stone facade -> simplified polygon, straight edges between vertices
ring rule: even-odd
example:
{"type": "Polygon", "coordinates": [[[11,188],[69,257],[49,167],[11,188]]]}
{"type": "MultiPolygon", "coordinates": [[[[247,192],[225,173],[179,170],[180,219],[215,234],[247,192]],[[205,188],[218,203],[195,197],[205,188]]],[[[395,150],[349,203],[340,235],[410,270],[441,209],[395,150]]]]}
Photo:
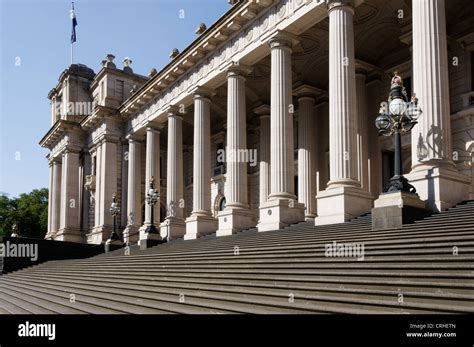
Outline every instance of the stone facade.
{"type": "Polygon", "coordinates": [[[113,221],[109,208],[115,192],[121,209],[117,222],[125,242],[135,243],[148,238],[146,230],[151,223],[151,210],[145,202],[152,176],[161,195],[153,213],[154,223],[162,237],[192,239],[208,234],[227,235],[255,227],[260,231],[277,229],[296,222],[311,220],[316,224],[341,223],[370,211],[392,172],[393,145],[391,138],[379,138],[374,124],[380,102],[386,100],[392,73],[397,69],[410,92],[416,92],[423,114],[411,134],[402,138],[404,172],[428,207],[434,211],[443,210],[466,199],[474,199],[474,45],[473,4],[455,0],[353,0],[251,0],[238,2],[208,30],[198,31],[199,37],[182,54],[173,54],[171,63],[160,72],[153,71],[146,77],[133,72],[130,59],[124,59],[124,68],[116,68],[113,55],[107,55],[97,73],[82,64],[73,64],[61,74],[58,84],[48,95],[52,105],[51,128],[39,144],[49,149],[50,179],[49,215],[47,239],[94,243],[104,243],[111,233],[113,221]]]}

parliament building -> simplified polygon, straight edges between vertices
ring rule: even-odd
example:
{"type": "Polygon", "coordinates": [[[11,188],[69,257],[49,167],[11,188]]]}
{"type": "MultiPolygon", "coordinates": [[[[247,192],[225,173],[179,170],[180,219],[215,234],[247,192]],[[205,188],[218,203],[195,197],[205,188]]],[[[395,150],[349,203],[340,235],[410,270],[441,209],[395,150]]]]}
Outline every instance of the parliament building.
{"type": "Polygon", "coordinates": [[[428,211],[438,213],[474,197],[474,2],[459,0],[249,0],[230,2],[229,10],[211,26],[198,26],[195,40],[180,53],[176,48],[170,53],[170,63],[160,70],[152,69],[147,76],[135,73],[131,58],[123,58],[123,67],[108,53],[97,72],[82,64],[73,64],[63,71],[48,97],[51,102],[51,127],[39,144],[50,151],[47,157],[50,171],[48,229],[45,239],[95,244],[106,243],[113,229],[114,217],[110,210],[113,201],[118,207],[115,226],[124,243],[133,245],[152,240],[190,240],[213,234],[218,238],[251,229],[261,232],[281,229],[303,221],[319,226],[344,223],[371,212],[394,173],[394,145],[392,136],[379,136],[375,123],[382,102],[387,100],[394,72],[401,79],[409,97],[415,95],[422,112],[412,130],[401,137],[402,158],[401,169],[428,211]],[[159,194],[156,204],[146,203],[153,187],[159,194]],[[151,224],[156,227],[157,233],[149,233],[151,224]]]}

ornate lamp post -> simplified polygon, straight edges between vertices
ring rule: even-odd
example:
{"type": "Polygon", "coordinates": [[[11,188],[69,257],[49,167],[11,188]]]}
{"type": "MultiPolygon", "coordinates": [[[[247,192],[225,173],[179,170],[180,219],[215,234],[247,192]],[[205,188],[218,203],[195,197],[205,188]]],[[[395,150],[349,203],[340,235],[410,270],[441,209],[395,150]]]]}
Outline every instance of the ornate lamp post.
{"type": "Polygon", "coordinates": [[[394,146],[395,150],[394,161],[394,175],[390,180],[389,184],[384,190],[384,192],[401,192],[416,193],[416,190],[402,174],[402,158],[401,135],[405,133],[409,133],[414,126],[422,112],[417,103],[417,99],[414,93],[409,102],[402,78],[395,72],[391,82],[391,89],[389,95],[388,102],[382,102],[378,116],[376,119],[375,124],[381,134],[385,136],[390,136],[394,135],[394,146]]]}
{"type": "Polygon", "coordinates": [[[151,234],[159,234],[159,232],[154,224],[154,205],[158,202],[159,198],[159,193],[155,188],[155,184],[153,175],[150,180],[150,186],[148,192],[147,191],[146,201],[149,206],[150,210],[150,224],[145,230],[146,233],[151,234]]]}
{"type": "Polygon", "coordinates": [[[110,235],[108,240],[106,241],[105,250],[107,252],[109,251],[110,245],[110,244],[114,243],[117,244],[121,244],[121,240],[116,231],[116,222],[117,216],[120,212],[120,208],[117,202],[116,201],[116,193],[114,193],[113,198],[110,209],[109,210],[111,214],[113,217],[113,229],[110,235]]]}
{"type": "Polygon", "coordinates": [[[18,233],[18,229],[17,224],[13,224],[12,229],[11,237],[19,237],[18,233]]]}

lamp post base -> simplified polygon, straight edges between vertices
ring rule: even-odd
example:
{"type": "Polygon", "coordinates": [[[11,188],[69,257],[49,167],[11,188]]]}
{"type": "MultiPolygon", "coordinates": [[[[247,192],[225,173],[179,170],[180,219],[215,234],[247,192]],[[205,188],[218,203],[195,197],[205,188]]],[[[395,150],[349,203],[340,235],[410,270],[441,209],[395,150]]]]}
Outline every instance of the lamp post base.
{"type": "Polygon", "coordinates": [[[149,248],[162,243],[164,242],[157,228],[154,224],[143,226],[140,229],[139,243],[140,249],[144,249],[149,248]]]}
{"type": "Polygon", "coordinates": [[[124,246],[118,235],[116,239],[112,239],[112,234],[111,237],[105,242],[104,247],[105,253],[107,253],[123,247],[124,246]]]}
{"type": "Polygon", "coordinates": [[[145,232],[145,233],[150,234],[158,234],[158,235],[160,234],[158,230],[155,225],[150,225],[146,227],[145,232]]]}
{"type": "Polygon", "coordinates": [[[385,187],[384,191],[385,193],[400,192],[410,193],[415,194],[416,190],[414,186],[410,184],[406,178],[402,175],[395,175],[390,179],[389,184],[385,187]]]}
{"type": "Polygon", "coordinates": [[[382,193],[374,203],[374,207],[372,210],[372,230],[391,229],[397,229],[402,228],[403,225],[412,223],[417,220],[423,219],[431,214],[429,210],[426,209],[425,202],[421,200],[417,194],[400,191],[396,191],[394,192],[382,193]]]}

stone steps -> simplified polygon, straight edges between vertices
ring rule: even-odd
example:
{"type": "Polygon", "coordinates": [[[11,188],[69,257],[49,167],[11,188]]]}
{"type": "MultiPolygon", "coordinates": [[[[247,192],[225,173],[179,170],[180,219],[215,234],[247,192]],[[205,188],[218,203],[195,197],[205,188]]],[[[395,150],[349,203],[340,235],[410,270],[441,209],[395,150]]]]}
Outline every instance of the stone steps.
{"type": "MultiPolygon", "coordinates": [[[[175,273],[143,275],[137,274],[112,273],[108,274],[58,274],[63,278],[89,278],[94,281],[106,278],[116,280],[124,279],[139,280],[181,280],[179,279],[196,281],[201,280],[236,280],[246,282],[254,280],[258,281],[289,282],[293,283],[300,282],[304,284],[311,283],[360,284],[381,285],[388,284],[409,286],[412,285],[429,287],[433,285],[440,286],[440,288],[470,289],[474,288],[474,283],[470,282],[454,282],[449,278],[443,278],[429,279],[412,277],[408,279],[392,277],[384,277],[380,276],[372,277],[328,276],[310,276],[290,274],[291,275],[270,275],[260,274],[257,278],[252,274],[237,274],[233,273],[205,274],[192,273],[190,274],[173,274],[175,273]]],[[[48,273],[40,273],[38,274],[27,274],[33,276],[53,276],[48,273]]],[[[19,274],[11,274],[11,276],[15,276],[19,274]]]]}
{"type": "MultiPolygon", "coordinates": [[[[180,266],[185,265],[210,266],[245,265],[256,266],[260,265],[275,266],[287,264],[315,264],[315,266],[325,266],[329,265],[345,267],[349,263],[356,266],[360,261],[343,258],[337,258],[315,257],[313,253],[310,253],[296,257],[289,254],[276,258],[271,255],[267,255],[267,260],[257,256],[241,256],[237,259],[233,256],[221,257],[210,260],[206,258],[200,259],[180,259],[171,261],[164,256],[160,259],[154,258],[148,260],[144,260],[139,258],[131,259],[126,264],[134,267],[159,266],[180,266]]],[[[364,264],[374,264],[372,265],[385,264],[391,266],[415,264],[434,264],[439,263],[458,264],[468,266],[474,262],[474,247],[469,256],[462,256],[440,255],[429,257],[422,255],[406,257],[387,257],[383,256],[377,257],[372,257],[366,256],[364,259],[364,264]]],[[[110,268],[115,268],[118,266],[126,266],[118,258],[112,261],[104,262],[99,264],[93,263],[87,264],[87,268],[95,267],[110,268]]],[[[76,269],[85,267],[80,264],[69,264],[67,269],[76,269]]],[[[51,263],[49,266],[40,268],[47,268],[50,272],[55,268],[59,269],[63,268],[59,265],[55,266],[51,263]]]]}
{"type": "MultiPolygon", "coordinates": [[[[282,279],[277,279],[273,281],[255,279],[239,282],[240,286],[248,287],[271,288],[280,288],[298,290],[315,290],[341,288],[366,289],[380,290],[393,289],[399,291],[407,292],[471,295],[474,288],[474,283],[470,286],[458,286],[454,287],[448,282],[420,282],[415,283],[397,280],[393,281],[382,281],[372,280],[373,281],[350,280],[349,278],[341,281],[326,281],[322,280],[317,282],[296,283],[282,279]]],[[[85,283],[94,282],[98,280],[102,283],[131,285],[129,277],[119,277],[116,275],[107,276],[89,275],[79,277],[75,276],[66,276],[46,274],[28,274],[28,276],[18,274],[11,275],[12,278],[35,279],[40,279],[73,283],[79,280],[85,283]]],[[[134,284],[142,286],[150,286],[158,278],[161,283],[176,287],[181,287],[189,284],[187,276],[169,278],[165,276],[156,276],[140,278],[140,276],[133,276],[134,284]]],[[[235,285],[235,282],[230,278],[219,278],[208,277],[204,278],[193,278],[192,284],[217,285],[235,285]]]]}
{"type": "MultiPolygon", "coordinates": [[[[179,313],[191,313],[185,312],[189,305],[196,304],[196,300],[201,299],[205,307],[214,307],[219,304],[212,301],[239,302],[235,313],[253,313],[257,314],[272,313],[271,307],[275,309],[273,313],[303,313],[307,310],[314,313],[342,313],[349,309],[354,313],[364,313],[364,306],[371,306],[371,312],[397,313],[401,309],[398,300],[398,292],[391,292],[383,291],[379,294],[367,292],[367,290],[357,291],[351,289],[346,292],[335,293],[331,290],[315,292],[299,290],[295,293],[289,293],[288,290],[274,289],[267,288],[258,290],[254,288],[246,289],[239,287],[225,287],[219,285],[208,288],[202,285],[193,290],[191,285],[178,288],[154,285],[149,288],[141,285],[139,294],[133,290],[125,289],[122,285],[112,284],[107,286],[103,283],[96,283],[92,286],[80,284],[76,281],[68,285],[56,282],[54,288],[73,291],[79,295],[83,293],[94,293],[99,292],[108,293],[112,290],[124,297],[131,295],[142,299],[142,305],[149,304],[145,298],[162,300],[167,297],[177,302],[181,296],[185,299],[181,305],[182,309],[179,313]],[[294,294],[294,302],[289,302],[289,294],[294,294]],[[261,306],[268,306],[261,310],[261,306]],[[242,305],[243,302],[249,306],[242,305]],[[369,294],[369,299],[365,298],[369,294]],[[343,307],[345,311],[340,311],[343,307]],[[353,307],[345,307],[349,305],[353,307]]],[[[413,313],[430,312],[429,305],[426,301],[433,299],[413,296],[404,300],[403,311],[413,313]]],[[[462,304],[453,306],[453,298],[446,300],[438,298],[436,310],[448,313],[463,312],[474,312],[474,309],[465,308],[462,304]]],[[[21,281],[40,288],[48,287],[40,281],[25,280],[21,281]]],[[[213,313],[229,313],[227,312],[209,312],[213,313]]],[[[15,281],[9,280],[10,283],[15,281]]]]}
{"type": "MultiPolygon", "coordinates": [[[[430,241],[428,237],[436,238],[447,241],[465,239],[472,239],[471,227],[460,227],[455,231],[445,228],[433,231],[431,228],[417,232],[397,232],[382,234],[376,234],[360,233],[341,235],[319,235],[312,233],[307,236],[294,233],[293,235],[275,235],[275,240],[261,239],[232,239],[232,237],[217,241],[210,240],[208,244],[198,242],[187,245],[183,243],[172,245],[163,245],[158,248],[153,248],[138,253],[143,255],[147,254],[162,253],[173,250],[184,249],[188,254],[194,250],[201,252],[205,252],[207,250],[214,251],[218,249],[234,250],[234,246],[247,246],[246,249],[256,248],[255,246],[262,245],[266,246],[270,245],[274,245],[279,248],[283,245],[305,245],[309,246],[315,243],[326,244],[334,241],[341,242],[352,242],[354,241],[368,243],[372,240],[383,240],[403,243],[411,243],[412,240],[425,242],[430,241]],[[414,236],[419,236],[416,240],[414,236]]],[[[122,255],[124,250],[114,252],[114,255],[122,255]]]]}
{"type": "MultiPolygon", "coordinates": [[[[128,256],[121,254],[118,258],[123,257],[128,259],[132,259],[137,256],[144,259],[165,256],[169,259],[179,259],[186,256],[187,259],[208,257],[233,256],[234,258],[253,255],[260,256],[273,255],[298,254],[303,254],[310,253],[314,255],[324,255],[325,249],[324,244],[319,243],[315,245],[308,245],[300,244],[289,246],[284,246],[272,245],[271,248],[257,247],[239,247],[239,256],[236,255],[234,247],[226,247],[214,251],[205,249],[203,250],[193,249],[188,252],[184,249],[167,252],[141,254],[137,253],[128,256]]],[[[431,254],[440,252],[442,254],[453,254],[453,246],[458,247],[460,254],[472,252],[473,240],[473,236],[460,236],[459,239],[464,238],[463,242],[455,237],[442,237],[438,238],[439,242],[423,245],[422,243],[410,244],[409,240],[401,244],[391,243],[386,243],[379,246],[365,243],[365,255],[369,257],[371,256],[384,255],[384,251],[389,255],[406,255],[412,252],[415,254],[431,254]]],[[[95,260],[89,260],[92,264],[95,260]]],[[[117,260],[108,260],[112,262],[117,260]]]]}
{"type": "Polygon", "coordinates": [[[0,277],[0,314],[51,313],[133,314],[138,313],[180,314],[281,313],[474,313],[474,203],[469,202],[400,229],[384,230],[371,230],[370,215],[362,216],[347,223],[327,226],[314,226],[312,222],[304,222],[289,226],[281,230],[259,233],[255,230],[249,230],[232,236],[220,237],[213,235],[190,241],[177,240],[142,251],[132,245],[130,255],[124,255],[123,249],[87,259],[48,262],[0,277]],[[339,243],[362,243],[364,247],[364,261],[354,258],[325,257],[326,244],[339,243]],[[458,247],[458,255],[453,254],[453,247],[458,247]],[[75,302],[70,301],[70,294],[75,294],[75,302]]]}

